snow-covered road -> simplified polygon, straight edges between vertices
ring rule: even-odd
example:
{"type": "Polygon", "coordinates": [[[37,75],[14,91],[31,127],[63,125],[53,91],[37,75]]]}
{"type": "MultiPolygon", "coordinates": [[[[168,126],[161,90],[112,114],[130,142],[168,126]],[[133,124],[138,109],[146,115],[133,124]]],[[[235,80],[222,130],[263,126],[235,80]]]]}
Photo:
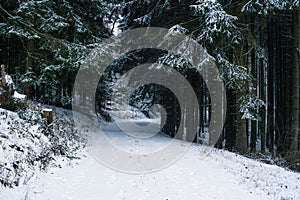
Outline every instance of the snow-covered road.
{"type": "MultiPolygon", "coordinates": [[[[215,199],[219,200],[264,199],[300,199],[300,174],[290,172],[276,166],[268,165],[248,159],[236,154],[214,149],[196,144],[193,144],[181,158],[171,165],[163,169],[154,172],[141,174],[130,174],[116,171],[101,164],[86,150],[81,151],[83,158],[74,164],[64,166],[63,168],[52,168],[46,173],[41,173],[28,184],[17,189],[13,189],[1,188],[0,199],[3,200],[69,200],[134,200],[138,199],[173,200],[204,200],[215,199]]],[[[118,145],[127,144],[126,148],[137,147],[143,149],[143,147],[155,146],[158,142],[165,143],[172,139],[159,135],[155,136],[154,139],[137,145],[137,141],[128,136],[120,136],[118,130],[112,130],[111,140],[118,141],[118,145]]]]}
{"type": "MultiPolygon", "coordinates": [[[[35,184],[40,185],[45,184],[42,188],[38,188],[37,191],[32,190],[31,192],[33,199],[69,199],[84,200],[131,199],[157,199],[168,200],[197,199],[260,199],[258,195],[251,194],[244,185],[240,185],[236,177],[225,170],[211,163],[207,159],[203,160],[198,159],[192,154],[189,153],[173,165],[167,168],[157,172],[145,174],[135,175],[121,173],[107,168],[96,162],[93,158],[89,156],[81,161],[80,164],[72,168],[65,168],[61,170],[57,170],[51,175],[45,175],[35,184]]],[[[192,148],[193,153],[197,153],[197,148],[192,148]]]]}

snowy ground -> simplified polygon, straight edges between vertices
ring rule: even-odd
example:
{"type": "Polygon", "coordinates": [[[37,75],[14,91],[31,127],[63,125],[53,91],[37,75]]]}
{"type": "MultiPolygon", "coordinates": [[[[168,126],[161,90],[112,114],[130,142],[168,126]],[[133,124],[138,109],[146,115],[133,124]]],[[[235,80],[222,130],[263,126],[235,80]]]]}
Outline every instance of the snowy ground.
{"type": "MultiPolygon", "coordinates": [[[[39,172],[27,185],[16,188],[4,188],[0,186],[0,200],[83,200],[124,200],[145,199],[172,200],[215,199],[219,200],[262,199],[300,199],[300,174],[291,172],[279,167],[265,164],[246,158],[236,154],[203,146],[194,143],[181,158],[171,165],[163,169],[154,172],[141,174],[130,174],[116,171],[101,164],[84,148],[81,153],[82,159],[74,162],[70,162],[61,168],[52,168],[47,172],[39,172]]],[[[157,135],[141,143],[129,136],[124,136],[117,127],[113,124],[106,127],[109,137],[112,141],[116,141],[120,148],[124,148],[125,150],[136,149],[148,151],[147,148],[168,145],[172,139],[161,135],[157,135]]]]}

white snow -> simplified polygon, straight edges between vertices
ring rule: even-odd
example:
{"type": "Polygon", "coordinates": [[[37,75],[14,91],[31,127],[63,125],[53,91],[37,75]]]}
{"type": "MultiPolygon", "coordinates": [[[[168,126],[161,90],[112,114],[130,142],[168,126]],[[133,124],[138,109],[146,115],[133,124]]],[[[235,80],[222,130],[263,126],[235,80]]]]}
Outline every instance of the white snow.
{"type": "Polygon", "coordinates": [[[7,85],[11,87],[12,88],[14,88],[14,83],[12,77],[9,75],[5,75],[5,77],[7,85]]]}
{"type": "Polygon", "coordinates": [[[13,98],[19,100],[23,101],[26,100],[27,96],[26,98],[26,95],[18,93],[19,92],[15,91],[14,92],[13,98]]]}
{"type": "Polygon", "coordinates": [[[52,112],[54,110],[50,108],[44,108],[43,111],[48,112],[52,112]]]}
{"type": "MultiPolygon", "coordinates": [[[[87,149],[83,149],[80,154],[82,159],[68,164],[62,163],[63,167],[52,168],[47,172],[39,172],[27,185],[23,185],[17,188],[5,188],[0,185],[0,200],[69,200],[111,200],[151,199],[172,200],[186,200],[201,199],[205,200],[214,199],[220,200],[261,199],[300,199],[300,174],[289,171],[279,167],[261,163],[230,152],[215,149],[197,144],[193,144],[184,155],[174,163],[163,169],[150,173],[136,174],[132,174],[116,171],[101,164],[91,155],[87,149]]],[[[142,142],[132,136],[127,136],[118,129],[114,123],[110,123],[104,127],[109,139],[125,151],[134,150],[149,152],[149,149],[162,148],[169,143],[173,139],[160,135],[156,135],[151,139],[147,139],[142,142]]],[[[156,124],[157,122],[149,120],[143,122],[156,124]]],[[[126,121],[121,123],[126,126],[126,121]]],[[[139,119],[140,124],[143,121],[139,119]]]]}

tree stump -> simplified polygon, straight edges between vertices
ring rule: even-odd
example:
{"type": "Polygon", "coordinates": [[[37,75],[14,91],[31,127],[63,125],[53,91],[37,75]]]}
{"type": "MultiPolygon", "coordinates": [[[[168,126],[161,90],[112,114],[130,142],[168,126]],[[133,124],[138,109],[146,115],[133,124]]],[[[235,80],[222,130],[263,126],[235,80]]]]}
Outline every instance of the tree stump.
{"type": "Polygon", "coordinates": [[[42,118],[45,119],[45,120],[48,125],[52,123],[53,121],[53,110],[51,109],[46,108],[42,110],[42,118]]]}
{"type": "Polygon", "coordinates": [[[15,89],[13,80],[11,76],[6,74],[5,70],[5,66],[2,64],[0,67],[0,107],[14,111],[21,108],[22,109],[26,108],[27,106],[27,96],[22,94],[19,94],[15,89]]]}
{"type": "Polygon", "coordinates": [[[12,97],[14,92],[13,88],[13,84],[12,83],[8,84],[7,79],[7,78],[11,78],[10,77],[6,75],[5,70],[5,66],[3,65],[1,65],[1,73],[0,80],[1,78],[0,87],[0,105],[2,108],[9,109],[13,108],[13,101],[12,97]]]}

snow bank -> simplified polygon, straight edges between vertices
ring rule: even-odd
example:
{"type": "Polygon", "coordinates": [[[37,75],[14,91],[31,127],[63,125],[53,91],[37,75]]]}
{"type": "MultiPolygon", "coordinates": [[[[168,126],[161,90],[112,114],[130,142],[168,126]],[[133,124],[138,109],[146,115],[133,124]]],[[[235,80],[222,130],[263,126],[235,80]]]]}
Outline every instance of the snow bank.
{"type": "Polygon", "coordinates": [[[27,184],[31,178],[35,175],[38,170],[46,170],[50,165],[55,164],[55,161],[59,156],[72,158],[77,155],[75,153],[83,144],[83,140],[73,128],[71,123],[59,116],[55,116],[59,119],[55,124],[50,127],[45,124],[40,114],[41,109],[34,106],[30,106],[29,109],[20,111],[19,114],[5,110],[0,108],[0,185],[7,187],[16,187],[20,185],[27,184]]]}

